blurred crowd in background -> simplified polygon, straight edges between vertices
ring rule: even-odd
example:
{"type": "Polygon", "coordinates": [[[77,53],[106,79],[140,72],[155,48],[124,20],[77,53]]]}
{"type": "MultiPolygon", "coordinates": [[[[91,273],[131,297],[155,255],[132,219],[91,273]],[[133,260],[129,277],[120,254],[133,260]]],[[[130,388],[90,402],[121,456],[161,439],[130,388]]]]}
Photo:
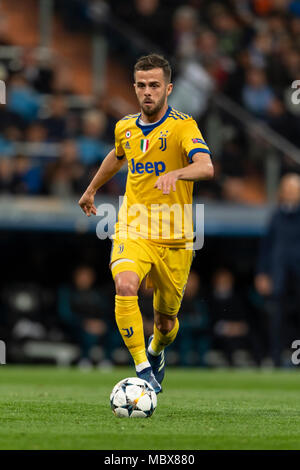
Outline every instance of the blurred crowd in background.
{"type": "MultiPolygon", "coordinates": [[[[216,91],[222,91],[261,122],[266,123],[296,146],[300,144],[300,111],[291,101],[292,83],[300,77],[300,9],[298,1],[282,0],[253,0],[212,2],[204,0],[177,1],[161,0],[141,0],[105,2],[101,1],[63,0],[55,5],[70,31],[89,31],[92,25],[105,31],[109,46],[109,54],[127,67],[130,74],[134,60],[145,51],[141,42],[127,43],[115,26],[119,24],[140,35],[170,59],[174,70],[173,79],[175,86],[169,101],[175,108],[193,115],[213,151],[216,174],[215,181],[197,186],[198,195],[210,198],[243,202],[245,198],[245,178],[252,178],[263,186],[264,161],[261,155],[261,147],[255,151],[255,134],[250,141],[241,123],[232,123],[230,116],[225,116],[221,149],[217,148],[218,135],[207,132],[207,118],[211,109],[211,95],[216,91]]],[[[79,108],[71,101],[74,94],[73,77],[61,58],[54,58],[45,52],[25,49],[19,60],[1,60],[0,77],[7,83],[7,107],[1,107],[0,134],[0,193],[68,196],[79,195],[93,173],[114,143],[114,125],[121,116],[111,112],[106,96],[98,97],[93,107],[79,108]],[[28,155],[24,155],[20,141],[35,144],[36,151],[28,155]],[[47,149],[36,145],[46,143],[60,144],[50,157],[47,149]]],[[[109,194],[119,194],[124,188],[126,176],[120,175],[102,189],[109,194]]],[[[299,171],[289,158],[283,158],[281,171],[299,171]]],[[[0,45],[8,45],[4,23],[0,28],[0,45]]],[[[263,189],[260,202],[265,201],[263,189]]]]}
{"type": "Polygon", "coordinates": [[[169,101],[198,119],[205,113],[210,92],[214,90],[222,90],[255,116],[268,123],[294,143],[299,145],[299,110],[291,105],[290,96],[292,81],[299,79],[300,65],[300,5],[298,1],[282,0],[226,0],[221,2],[201,0],[180,1],[148,0],[136,0],[129,2],[115,1],[112,6],[113,11],[142,35],[146,35],[155,45],[160,37],[159,47],[176,60],[175,90],[169,101]]]}
{"type": "MultiPolygon", "coordinates": [[[[7,106],[1,107],[0,162],[0,194],[45,195],[63,197],[71,197],[82,193],[91,177],[113,145],[113,122],[109,126],[107,114],[101,109],[73,110],[68,105],[68,99],[72,95],[72,91],[65,76],[60,83],[61,67],[57,68],[58,73],[51,68],[43,68],[31,51],[27,51],[23,61],[13,66],[19,70],[10,71],[9,66],[5,69],[7,88],[7,106]],[[34,155],[22,154],[22,146],[24,142],[33,149],[34,155]],[[57,144],[49,157],[49,147],[42,144],[57,144]]],[[[117,186],[107,190],[118,195],[121,188],[117,186]]]]}
{"type": "MultiPolygon", "coordinates": [[[[149,51],[148,45],[164,54],[172,63],[174,88],[169,103],[179,110],[193,115],[211,148],[216,174],[214,181],[196,184],[196,195],[216,201],[245,202],[245,181],[250,179],[261,189],[264,185],[264,161],[261,143],[255,133],[251,137],[241,123],[221,114],[222,143],[217,147],[218,135],[210,131],[209,117],[214,109],[211,98],[216,91],[223,93],[263,124],[267,124],[295,146],[300,147],[300,108],[291,102],[292,82],[300,79],[300,0],[227,0],[222,2],[203,0],[135,0],[106,2],[102,1],[65,0],[55,2],[55,10],[70,31],[88,31],[98,28],[108,39],[110,56],[128,69],[128,74],[132,79],[132,66],[138,56],[149,51]],[[144,40],[127,43],[123,35],[127,27],[132,36],[144,40]]],[[[42,50],[24,48],[18,59],[3,59],[0,63],[0,78],[7,84],[7,104],[0,107],[0,195],[56,196],[63,198],[78,198],[114,143],[114,125],[122,117],[109,106],[109,96],[97,96],[91,105],[78,105],[71,72],[62,59],[42,50]]],[[[128,363],[128,356],[114,323],[113,312],[114,291],[112,282],[103,280],[91,262],[76,267],[69,277],[46,289],[35,279],[25,282],[11,282],[1,290],[0,338],[11,341],[12,360],[24,359],[24,350],[17,350],[29,339],[49,343],[48,352],[32,353],[31,360],[36,357],[89,367],[93,364],[104,365],[128,363]],[[52,342],[76,344],[78,349],[57,359],[50,346],[52,342]]],[[[275,366],[283,365],[273,344],[278,344],[278,332],[282,325],[279,311],[275,327],[270,320],[274,301],[268,277],[255,277],[256,269],[254,258],[258,250],[257,242],[251,261],[250,274],[242,289],[236,287],[237,274],[230,267],[216,266],[208,284],[198,269],[192,270],[186,289],[180,316],[180,335],[168,352],[170,363],[184,366],[243,365],[261,366],[269,358],[275,366]]],[[[298,312],[292,299],[295,293],[281,289],[279,296],[290,316],[279,353],[295,338],[295,326],[299,328],[298,312]]],[[[146,336],[152,332],[152,293],[142,285],[140,293],[146,336]]],[[[121,195],[125,190],[126,173],[121,173],[99,190],[109,195],[121,195]]],[[[281,176],[288,172],[299,173],[299,168],[282,150],[281,176]]],[[[0,24],[0,46],[12,45],[7,38],[5,19],[0,24]]],[[[287,211],[288,216],[299,210],[300,193],[297,189],[295,199],[287,211]]],[[[265,194],[262,188],[258,202],[265,203],[265,194]]]]}
{"type": "MultiPolygon", "coordinates": [[[[114,283],[100,281],[96,271],[90,264],[77,265],[68,282],[60,284],[57,289],[47,289],[34,282],[12,283],[1,291],[1,320],[0,324],[1,338],[6,340],[11,362],[21,359],[30,362],[48,361],[50,363],[61,362],[82,367],[97,365],[102,366],[128,363],[129,357],[114,322],[114,283]],[[46,346],[40,347],[44,354],[28,355],[24,353],[31,342],[36,344],[40,343],[77,345],[77,349],[62,360],[46,346]]],[[[180,330],[175,343],[168,351],[170,364],[185,366],[211,367],[220,366],[259,366],[265,364],[269,353],[268,332],[266,328],[266,319],[262,309],[263,299],[252,290],[243,295],[236,289],[234,275],[228,268],[217,268],[213,274],[210,292],[206,295],[199,275],[194,268],[190,274],[182,304],[180,316],[180,330]]],[[[147,289],[143,281],[139,293],[139,301],[143,315],[145,336],[149,337],[153,330],[153,316],[152,289],[147,289]]]]}

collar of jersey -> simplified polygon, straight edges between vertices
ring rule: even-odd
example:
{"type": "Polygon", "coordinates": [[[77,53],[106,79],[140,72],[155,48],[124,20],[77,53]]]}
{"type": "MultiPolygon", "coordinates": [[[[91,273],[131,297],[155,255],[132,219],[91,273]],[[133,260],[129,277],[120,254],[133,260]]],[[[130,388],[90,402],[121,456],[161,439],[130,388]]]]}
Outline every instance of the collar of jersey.
{"type": "Polygon", "coordinates": [[[168,108],[165,114],[159,121],[154,124],[142,125],[140,125],[139,120],[141,116],[141,112],[138,116],[136,121],[136,125],[141,129],[144,135],[145,136],[146,136],[155,128],[163,123],[167,118],[168,117],[171,110],[171,106],[168,106],[168,108]]]}

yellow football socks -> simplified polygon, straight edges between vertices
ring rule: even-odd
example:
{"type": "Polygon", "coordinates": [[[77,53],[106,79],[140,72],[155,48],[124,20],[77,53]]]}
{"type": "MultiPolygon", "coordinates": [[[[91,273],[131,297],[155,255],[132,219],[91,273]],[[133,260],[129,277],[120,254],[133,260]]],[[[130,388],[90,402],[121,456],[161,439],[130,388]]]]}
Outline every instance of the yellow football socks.
{"type": "Polygon", "coordinates": [[[159,355],[161,351],[175,340],[179,327],[179,322],[177,318],[176,319],[175,324],[172,330],[166,334],[162,334],[157,328],[155,324],[154,325],[154,335],[150,346],[151,348],[152,353],[153,352],[157,355],[159,355]]]}
{"type": "Polygon", "coordinates": [[[125,296],[115,295],[115,316],[119,331],[133,359],[136,366],[140,364],[148,361],[146,354],[145,347],[144,333],[142,316],[138,304],[138,296],[125,296]]]}

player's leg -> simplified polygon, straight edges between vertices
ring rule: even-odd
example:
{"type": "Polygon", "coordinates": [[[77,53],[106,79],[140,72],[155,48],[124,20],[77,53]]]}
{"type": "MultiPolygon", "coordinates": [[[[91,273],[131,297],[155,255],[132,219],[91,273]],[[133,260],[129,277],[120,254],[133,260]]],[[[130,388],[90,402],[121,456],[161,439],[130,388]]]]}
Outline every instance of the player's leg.
{"type": "Polygon", "coordinates": [[[137,367],[143,367],[144,363],[149,366],[149,363],[146,356],[145,348],[143,324],[142,316],[138,304],[138,297],[137,293],[139,288],[140,280],[138,274],[132,271],[122,271],[115,275],[114,279],[116,292],[115,301],[115,316],[119,331],[137,367]]]}
{"type": "Polygon", "coordinates": [[[164,249],[164,253],[151,271],[151,276],[154,286],[154,330],[153,335],[149,338],[147,355],[155,376],[160,384],[164,377],[165,362],[164,357],[164,349],[174,341],[177,335],[179,327],[179,322],[177,317],[180,307],[191,265],[193,254],[190,250],[180,249],[164,249]]]}
{"type": "Polygon", "coordinates": [[[175,340],[179,327],[179,323],[177,315],[168,315],[161,313],[154,309],[154,332],[153,339],[150,346],[150,351],[153,355],[157,355],[175,340]]]}
{"type": "Polygon", "coordinates": [[[119,331],[134,361],[137,376],[149,382],[157,393],[161,392],[161,386],[156,380],[146,354],[142,316],[139,307],[137,294],[140,283],[140,279],[136,272],[130,271],[122,271],[114,276],[116,292],[115,301],[115,316],[119,331]]]}
{"type": "Polygon", "coordinates": [[[175,340],[179,327],[177,315],[172,316],[163,314],[154,309],[154,333],[149,337],[148,345],[147,356],[152,367],[153,372],[158,382],[161,384],[164,378],[165,370],[165,362],[164,349],[175,340]]]}
{"type": "Polygon", "coordinates": [[[142,248],[140,243],[128,240],[121,243],[119,241],[113,246],[110,266],[116,289],[115,304],[115,316],[119,331],[134,361],[137,375],[150,382],[157,394],[162,389],[156,381],[152,371],[151,366],[147,359],[144,336],[143,322],[138,303],[138,290],[141,282],[151,267],[151,260],[142,248]],[[120,257],[121,252],[124,257],[120,257]]]}

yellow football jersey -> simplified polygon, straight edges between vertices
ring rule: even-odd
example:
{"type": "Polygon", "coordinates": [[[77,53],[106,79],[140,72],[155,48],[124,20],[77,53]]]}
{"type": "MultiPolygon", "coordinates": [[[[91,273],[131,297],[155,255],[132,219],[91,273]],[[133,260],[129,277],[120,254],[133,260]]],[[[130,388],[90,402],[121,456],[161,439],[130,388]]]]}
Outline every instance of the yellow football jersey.
{"type": "Polygon", "coordinates": [[[191,163],[193,155],[198,152],[211,154],[194,119],[190,116],[177,111],[169,106],[164,116],[157,123],[144,125],[139,122],[140,114],[129,115],[117,122],[115,129],[115,144],[116,154],[118,159],[126,158],[128,162],[128,173],[124,200],[120,208],[113,238],[145,238],[163,246],[176,247],[184,247],[193,240],[192,203],[193,181],[177,180],[176,185],[176,191],[171,190],[169,195],[164,194],[154,186],[159,176],[171,171],[184,167],[191,163]]]}

